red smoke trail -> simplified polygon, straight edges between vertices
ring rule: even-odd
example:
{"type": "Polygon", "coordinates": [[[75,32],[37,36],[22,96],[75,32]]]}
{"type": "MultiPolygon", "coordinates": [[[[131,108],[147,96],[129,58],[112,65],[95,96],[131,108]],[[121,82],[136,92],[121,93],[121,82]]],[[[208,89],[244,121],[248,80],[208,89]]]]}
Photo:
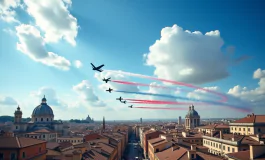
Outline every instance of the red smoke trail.
{"type": "Polygon", "coordinates": [[[212,93],[221,97],[221,102],[227,102],[228,98],[224,95],[220,93],[207,89],[202,88],[197,86],[194,86],[194,85],[182,82],[175,81],[171,80],[169,80],[158,78],[153,77],[139,74],[132,73],[121,71],[110,70],[106,70],[104,71],[110,72],[124,74],[131,76],[133,76],[145,78],[149,79],[156,80],[164,82],[172,83],[173,84],[180,85],[196,89],[202,90],[207,92],[212,93]]]}
{"type": "Polygon", "coordinates": [[[175,108],[161,107],[132,107],[134,108],[147,109],[153,109],[156,110],[154,109],[167,110],[188,110],[185,108],[175,108]]]}
{"type": "MultiPolygon", "coordinates": [[[[132,102],[130,103],[141,104],[168,104],[185,105],[192,105],[190,104],[204,106],[214,105],[215,104],[202,103],[204,102],[200,103],[193,103],[181,102],[167,101],[151,100],[146,100],[130,99],[124,99],[127,100],[132,102]]],[[[250,109],[240,108],[229,106],[230,105],[223,104],[223,107],[230,109],[234,109],[234,110],[247,113],[251,112],[251,110],[250,109]]],[[[201,107],[200,108],[201,110],[201,107]]]]}
{"type": "Polygon", "coordinates": [[[194,105],[192,104],[197,105],[210,105],[207,103],[198,103],[194,102],[196,103],[187,102],[183,102],[169,101],[153,100],[145,100],[129,99],[123,99],[126,100],[133,102],[132,103],[147,104],[169,104],[184,105],[194,105]]]}

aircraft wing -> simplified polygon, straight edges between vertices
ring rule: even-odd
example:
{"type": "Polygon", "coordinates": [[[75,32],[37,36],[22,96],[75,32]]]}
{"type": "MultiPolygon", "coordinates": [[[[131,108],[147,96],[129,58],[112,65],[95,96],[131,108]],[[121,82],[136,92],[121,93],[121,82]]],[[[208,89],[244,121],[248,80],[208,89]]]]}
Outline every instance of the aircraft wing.
{"type": "Polygon", "coordinates": [[[92,67],[95,68],[95,67],[91,62],[92,67]]]}
{"type": "Polygon", "coordinates": [[[99,66],[96,68],[100,68],[104,66],[104,64],[99,66]]]}

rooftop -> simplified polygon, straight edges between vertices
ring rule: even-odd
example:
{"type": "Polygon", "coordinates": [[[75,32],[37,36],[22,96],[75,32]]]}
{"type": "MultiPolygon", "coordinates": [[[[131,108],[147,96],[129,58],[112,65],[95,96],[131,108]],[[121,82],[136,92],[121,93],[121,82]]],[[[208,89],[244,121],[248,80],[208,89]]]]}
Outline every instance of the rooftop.
{"type": "Polygon", "coordinates": [[[230,123],[265,123],[265,115],[256,115],[253,113],[249,115],[246,115],[248,116],[241,119],[236,120],[236,121],[230,123]]]}
{"type": "Polygon", "coordinates": [[[22,137],[0,137],[0,148],[24,148],[29,146],[38,145],[36,144],[46,143],[46,141],[30,138],[22,137]]]}

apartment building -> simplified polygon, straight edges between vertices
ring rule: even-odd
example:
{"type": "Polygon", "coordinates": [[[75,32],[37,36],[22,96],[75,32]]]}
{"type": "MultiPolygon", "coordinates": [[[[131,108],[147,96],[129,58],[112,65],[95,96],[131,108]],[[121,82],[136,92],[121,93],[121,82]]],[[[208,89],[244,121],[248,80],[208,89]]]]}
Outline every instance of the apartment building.
{"type": "Polygon", "coordinates": [[[265,115],[255,115],[253,112],[252,114],[248,114],[247,116],[243,118],[230,123],[229,124],[230,128],[230,132],[235,134],[244,135],[249,135],[264,134],[265,132],[265,115]]]}

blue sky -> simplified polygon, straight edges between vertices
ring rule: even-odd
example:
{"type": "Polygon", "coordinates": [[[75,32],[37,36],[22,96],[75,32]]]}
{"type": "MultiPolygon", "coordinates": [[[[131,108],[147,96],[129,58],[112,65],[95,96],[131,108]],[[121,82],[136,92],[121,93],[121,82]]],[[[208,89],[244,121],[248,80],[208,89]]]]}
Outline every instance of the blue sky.
{"type": "MultiPolygon", "coordinates": [[[[262,9],[265,4],[258,0],[230,1],[188,1],[136,0],[132,1],[124,0],[105,1],[101,0],[80,1],[76,0],[50,0],[46,2],[35,2],[10,0],[19,3],[0,3],[0,33],[1,37],[0,56],[0,96],[0,113],[6,115],[12,115],[18,103],[24,112],[25,117],[29,117],[35,107],[40,103],[41,97],[45,94],[55,113],[56,119],[85,118],[88,114],[96,119],[100,119],[104,116],[108,119],[170,118],[176,118],[185,115],[186,111],[151,111],[135,109],[128,110],[126,106],[117,103],[113,99],[121,94],[116,93],[110,94],[101,89],[106,87],[98,79],[106,74],[95,76],[95,72],[91,70],[90,61],[97,65],[105,64],[105,69],[120,70],[154,76],[186,82],[205,87],[215,87],[221,92],[237,99],[238,105],[248,103],[255,113],[264,114],[265,84],[265,58],[264,33],[265,19],[262,9]],[[27,54],[17,47],[17,43],[21,43],[19,37],[29,41],[24,41],[28,48],[34,48],[27,54]],[[57,59],[59,64],[48,58],[46,51],[54,53],[64,59],[57,59]],[[164,36],[167,43],[161,41],[161,30],[166,27],[170,27],[164,36]],[[37,40],[45,41],[45,52],[38,51],[40,44],[37,40]],[[185,76],[181,75],[178,70],[192,69],[193,71],[185,76]],[[197,37],[193,34],[185,34],[185,30],[202,32],[197,37]],[[41,35],[31,41],[29,35],[37,32],[41,35]],[[216,35],[206,36],[204,33],[217,30],[216,35]],[[75,60],[79,60],[83,65],[79,68],[75,66],[75,60]],[[41,56],[34,60],[29,54],[41,56]],[[230,50],[230,57],[222,56],[229,54],[226,50],[230,50]],[[238,63],[234,62],[238,58],[243,59],[238,63]],[[174,35],[170,38],[166,36],[170,34],[174,35]],[[148,47],[153,46],[153,51],[148,47]],[[66,66],[67,70],[61,68],[66,66]],[[12,10],[16,14],[11,14],[12,10]],[[46,8],[41,6],[50,6],[46,8]],[[36,6],[39,10],[35,10],[36,6]]],[[[218,114],[222,107],[211,106],[209,110],[198,110],[202,118],[213,117],[230,117],[235,115],[239,117],[247,114],[228,110],[222,115],[218,114]]],[[[141,79],[133,79],[126,77],[125,80],[149,83],[154,82],[141,79]]],[[[157,93],[161,91],[145,88],[148,92],[157,93]]],[[[111,75],[115,78],[124,79],[121,75],[111,75]]],[[[135,87],[128,86],[128,90],[135,89],[135,87]]],[[[114,86],[114,88],[119,89],[119,85],[114,86]]]]}

